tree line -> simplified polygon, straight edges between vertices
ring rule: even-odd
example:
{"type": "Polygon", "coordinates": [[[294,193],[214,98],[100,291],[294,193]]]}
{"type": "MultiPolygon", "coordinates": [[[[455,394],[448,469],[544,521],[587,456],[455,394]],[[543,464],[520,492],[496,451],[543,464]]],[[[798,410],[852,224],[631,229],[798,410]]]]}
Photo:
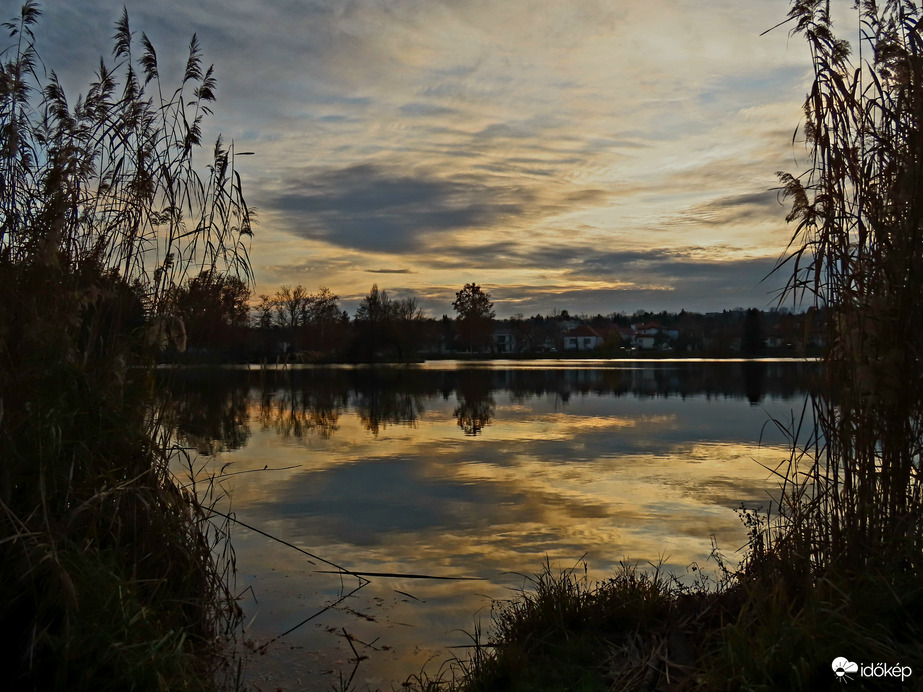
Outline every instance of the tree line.
{"type": "Polygon", "coordinates": [[[572,315],[566,310],[526,317],[521,314],[498,320],[490,294],[475,283],[469,283],[456,292],[452,314],[438,318],[426,315],[415,297],[393,297],[375,283],[351,315],[340,305],[340,297],[323,285],[313,292],[301,285],[283,285],[272,294],[264,293],[255,298],[249,286],[236,277],[205,271],[174,288],[171,294],[172,313],[184,327],[182,343],[163,337],[167,357],[185,360],[210,360],[312,362],[339,361],[363,362],[416,360],[425,355],[448,354],[538,354],[564,351],[563,335],[577,324],[588,325],[604,337],[597,350],[601,356],[622,356],[633,347],[627,333],[632,325],[655,324],[663,330],[656,349],[719,355],[736,352],[756,356],[768,350],[804,354],[822,321],[817,311],[797,315],[786,310],[727,310],[717,313],[635,311],[632,315],[616,312],[605,315],[572,315]],[[188,353],[179,356],[180,345],[188,346],[188,353]]]}
{"type": "Polygon", "coordinates": [[[416,359],[418,351],[435,350],[448,338],[456,349],[480,350],[488,347],[495,313],[489,295],[476,284],[468,284],[457,292],[454,307],[458,318],[437,320],[426,316],[415,297],[395,298],[374,284],[359,304],[352,319],[339,303],[340,297],[323,285],[314,293],[301,285],[283,285],[272,294],[260,294],[255,302],[251,288],[237,277],[206,270],[173,289],[171,295],[172,315],[182,326],[182,338],[164,340],[165,350],[175,353],[189,349],[189,358],[278,358],[310,360],[345,359],[369,362],[382,359],[402,361],[416,359]]]}

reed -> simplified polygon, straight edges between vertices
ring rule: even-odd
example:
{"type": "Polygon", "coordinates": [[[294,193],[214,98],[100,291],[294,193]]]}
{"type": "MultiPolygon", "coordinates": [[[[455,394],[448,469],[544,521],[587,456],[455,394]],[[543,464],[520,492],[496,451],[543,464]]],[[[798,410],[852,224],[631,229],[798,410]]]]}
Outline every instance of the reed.
{"type": "Polygon", "coordinates": [[[719,687],[814,689],[831,687],[829,661],[843,655],[907,665],[920,674],[923,660],[919,647],[923,609],[923,479],[920,454],[923,443],[923,404],[921,355],[923,326],[915,307],[923,296],[923,278],[918,271],[923,255],[923,13],[913,2],[856,3],[857,52],[835,33],[828,2],[794,1],[789,18],[810,49],[815,76],[804,106],[804,133],[811,164],[802,175],[780,173],[783,194],[793,202],[788,221],[797,223],[783,266],[791,272],[786,295],[811,302],[824,323],[827,344],[820,378],[808,413],[791,429],[793,452],[778,471],[782,487],[781,503],[753,535],[749,554],[737,577],[742,602],[736,619],[714,637],[707,684],[719,687]]]}
{"type": "Polygon", "coordinates": [[[841,564],[849,569],[887,568],[918,570],[923,542],[923,479],[920,466],[923,425],[922,355],[923,327],[917,308],[923,295],[923,277],[918,270],[923,254],[923,42],[920,31],[921,10],[912,3],[891,1],[880,5],[866,1],[858,9],[858,60],[853,63],[848,43],[836,37],[826,3],[795,2],[790,16],[810,47],[815,76],[805,107],[804,132],[811,151],[811,167],[803,175],[780,174],[785,195],[793,200],[789,221],[798,222],[787,260],[792,269],[789,291],[809,298],[826,317],[827,350],[823,372],[825,379],[813,401],[816,426],[806,444],[792,456],[788,477],[790,491],[780,519],[785,542],[798,542],[815,570],[841,564]]]}
{"type": "Polygon", "coordinates": [[[86,94],[70,105],[54,72],[47,73],[37,50],[34,29],[41,16],[38,6],[29,0],[15,20],[2,24],[10,39],[0,67],[0,292],[0,566],[7,593],[0,608],[0,623],[12,643],[0,651],[8,681],[17,689],[196,689],[213,687],[221,639],[240,612],[227,586],[233,563],[225,529],[208,518],[209,492],[192,493],[176,482],[169,465],[178,452],[167,411],[156,406],[151,364],[164,338],[180,340],[181,331],[171,312],[171,297],[189,272],[209,271],[251,277],[246,251],[252,220],[243,198],[232,150],[218,142],[203,176],[197,171],[202,127],[215,95],[213,68],[205,68],[194,36],[179,89],[171,90],[161,82],[155,49],[145,35],[136,41],[125,12],[116,24],[112,67],[102,62],[86,94]]]}

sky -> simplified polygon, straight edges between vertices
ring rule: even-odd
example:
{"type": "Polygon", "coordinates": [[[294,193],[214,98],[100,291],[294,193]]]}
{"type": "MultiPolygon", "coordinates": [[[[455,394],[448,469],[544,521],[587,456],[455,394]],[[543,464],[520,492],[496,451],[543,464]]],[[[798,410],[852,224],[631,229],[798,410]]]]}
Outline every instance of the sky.
{"type": "MultiPolygon", "coordinates": [[[[126,6],[133,32],[147,34],[157,49],[166,83],[177,85],[193,32],[218,79],[217,100],[205,137],[221,135],[240,152],[254,152],[237,160],[248,203],[260,212],[251,250],[257,293],[273,293],[284,284],[331,288],[350,313],[374,283],[394,298],[415,297],[429,316],[454,315],[451,303],[462,286],[473,281],[491,294],[498,317],[563,311],[593,315],[641,310],[700,311],[773,306],[786,275],[768,276],[791,238],[775,172],[803,172],[808,154],[797,131],[811,74],[807,47],[785,27],[760,35],[786,18],[787,0],[568,0],[93,0],[42,2],[37,47],[47,67],[59,73],[72,103],[91,81],[101,55],[111,63],[113,25],[126,6]]],[[[21,1],[0,0],[0,19],[17,17],[21,1]]]]}

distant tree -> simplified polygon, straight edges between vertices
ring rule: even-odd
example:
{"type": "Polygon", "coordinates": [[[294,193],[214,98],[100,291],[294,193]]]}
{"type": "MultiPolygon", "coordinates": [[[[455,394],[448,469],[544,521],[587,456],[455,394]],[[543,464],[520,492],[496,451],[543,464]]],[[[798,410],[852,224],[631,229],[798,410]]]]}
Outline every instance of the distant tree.
{"type": "Polygon", "coordinates": [[[535,346],[533,336],[534,332],[531,322],[525,319],[522,313],[517,313],[507,322],[513,339],[513,349],[518,352],[527,351],[535,351],[535,346]]]}
{"type": "Polygon", "coordinates": [[[742,352],[747,355],[758,355],[763,349],[763,340],[760,311],[754,308],[752,308],[746,311],[743,327],[743,331],[741,345],[742,352]]]}
{"type": "Polygon", "coordinates": [[[417,303],[416,298],[411,297],[395,300],[392,304],[392,309],[394,317],[399,320],[408,321],[422,319],[424,315],[422,310],[417,303]]]}
{"type": "Polygon", "coordinates": [[[493,304],[490,300],[490,294],[482,291],[479,285],[471,283],[465,285],[462,290],[457,292],[453,307],[458,314],[457,327],[463,342],[470,348],[484,348],[489,344],[492,322],[495,316],[493,304]]]}
{"type": "Polygon", "coordinates": [[[392,342],[397,351],[397,356],[400,361],[411,357],[415,350],[422,346],[423,334],[423,324],[425,317],[415,298],[410,297],[402,299],[394,300],[391,304],[391,332],[392,342]]]}
{"type": "Polygon", "coordinates": [[[475,318],[484,319],[493,319],[495,315],[493,304],[490,300],[490,294],[482,291],[479,285],[471,283],[465,285],[462,290],[456,293],[456,299],[453,303],[453,307],[459,315],[462,320],[475,318]]]}
{"type": "Polygon", "coordinates": [[[309,295],[306,289],[300,284],[294,287],[283,285],[274,297],[275,323],[281,328],[296,328],[302,326],[306,323],[309,303],[309,295]]]}
{"type": "Polygon", "coordinates": [[[454,321],[445,314],[441,318],[439,325],[440,331],[440,338],[442,346],[450,350],[455,348],[458,336],[455,329],[454,321]]]}
{"type": "Polygon", "coordinates": [[[331,292],[329,288],[322,286],[316,294],[309,294],[307,301],[307,322],[314,325],[328,325],[337,323],[341,321],[341,313],[339,309],[338,302],[339,297],[331,292]]]}
{"type": "Polygon", "coordinates": [[[173,312],[184,322],[189,348],[207,348],[224,350],[234,346],[234,342],[242,336],[241,330],[248,325],[250,289],[240,278],[230,275],[222,275],[206,269],[173,292],[173,312]]]}
{"type": "Polygon", "coordinates": [[[323,285],[317,293],[310,293],[301,284],[294,286],[284,285],[272,295],[262,294],[255,310],[255,324],[265,332],[271,329],[279,330],[275,335],[264,333],[265,348],[274,341],[283,340],[295,351],[308,350],[326,352],[335,351],[340,347],[349,319],[348,315],[340,310],[338,303],[339,298],[323,285]]]}
{"type": "Polygon", "coordinates": [[[322,286],[317,293],[307,295],[306,309],[305,343],[306,347],[324,352],[329,352],[337,350],[341,344],[343,336],[348,320],[348,316],[344,317],[345,313],[341,312],[338,303],[338,296],[332,293],[329,288],[322,286]]]}
{"type": "Polygon", "coordinates": [[[373,360],[382,354],[402,360],[412,357],[413,353],[423,345],[424,335],[425,317],[415,298],[392,299],[375,284],[357,308],[355,319],[358,341],[354,349],[364,359],[373,360]]]}
{"type": "Polygon", "coordinates": [[[376,323],[381,322],[387,319],[390,309],[390,299],[385,291],[380,291],[377,284],[373,284],[368,295],[364,297],[357,308],[355,318],[356,322],[376,323]]]}
{"type": "Polygon", "coordinates": [[[390,322],[392,314],[391,301],[386,291],[380,291],[377,284],[373,284],[368,295],[363,298],[356,310],[355,319],[358,341],[356,346],[363,359],[369,361],[374,361],[378,353],[386,347],[390,338],[390,322]]]}
{"type": "Polygon", "coordinates": [[[261,294],[259,297],[260,301],[256,308],[256,326],[262,329],[270,329],[273,325],[274,309],[275,303],[272,297],[267,294],[261,294]]]}
{"type": "Polygon", "coordinates": [[[604,332],[604,343],[603,341],[602,349],[607,355],[612,356],[618,353],[627,344],[617,327],[613,325],[604,332]]]}

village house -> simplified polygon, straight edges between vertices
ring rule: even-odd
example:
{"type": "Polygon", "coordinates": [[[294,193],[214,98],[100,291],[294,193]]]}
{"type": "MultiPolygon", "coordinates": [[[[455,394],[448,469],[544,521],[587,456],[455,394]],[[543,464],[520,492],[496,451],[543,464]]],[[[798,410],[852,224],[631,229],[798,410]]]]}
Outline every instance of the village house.
{"type": "Polygon", "coordinates": [[[565,332],[564,337],[564,350],[588,351],[600,349],[605,339],[598,331],[587,325],[581,324],[565,332]]]}
{"type": "Polygon", "coordinates": [[[679,331],[674,329],[663,329],[660,324],[655,322],[646,322],[648,323],[635,324],[631,325],[634,332],[632,343],[633,347],[643,350],[650,350],[658,348],[663,349],[667,349],[671,348],[671,342],[675,342],[679,337],[679,331]]]}
{"type": "Polygon", "coordinates": [[[517,348],[515,336],[511,329],[505,326],[494,327],[492,335],[492,348],[494,353],[503,354],[514,353],[517,348]]]}

